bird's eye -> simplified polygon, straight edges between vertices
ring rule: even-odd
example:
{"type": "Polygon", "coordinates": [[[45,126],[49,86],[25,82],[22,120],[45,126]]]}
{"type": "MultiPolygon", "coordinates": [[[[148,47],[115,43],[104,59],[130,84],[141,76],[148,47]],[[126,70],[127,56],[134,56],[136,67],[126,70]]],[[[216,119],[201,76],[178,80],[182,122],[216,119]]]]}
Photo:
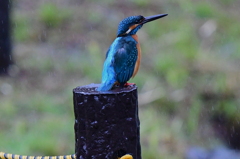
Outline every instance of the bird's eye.
{"type": "Polygon", "coordinates": [[[138,23],[140,23],[145,19],[143,18],[142,18],[138,20],[138,23]]]}

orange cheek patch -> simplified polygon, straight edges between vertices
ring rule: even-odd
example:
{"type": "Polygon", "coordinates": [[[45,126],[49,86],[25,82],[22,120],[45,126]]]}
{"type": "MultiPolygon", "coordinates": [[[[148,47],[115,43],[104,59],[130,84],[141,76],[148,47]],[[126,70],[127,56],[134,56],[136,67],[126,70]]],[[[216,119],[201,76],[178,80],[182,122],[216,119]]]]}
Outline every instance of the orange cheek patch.
{"type": "Polygon", "coordinates": [[[124,34],[127,34],[137,27],[138,25],[139,24],[135,24],[131,26],[130,26],[126,33],[124,34]]]}

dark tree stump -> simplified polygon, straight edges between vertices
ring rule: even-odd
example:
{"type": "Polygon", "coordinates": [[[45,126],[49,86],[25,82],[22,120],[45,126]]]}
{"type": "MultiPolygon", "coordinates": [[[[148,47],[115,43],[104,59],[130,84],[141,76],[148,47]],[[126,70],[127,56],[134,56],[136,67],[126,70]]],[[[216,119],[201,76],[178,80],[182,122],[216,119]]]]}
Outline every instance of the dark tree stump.
{"type": "Polygon", "coordinates": [[[9,0],[0,0],[0,74],[6,74],[9,67],[13,62],[12,61],[11,52],[11,48],[10,31],[10,5],[11,1],[9,0]]]}
{"type": "Polygon", "coordinates": [[[99,92],[95,90],[99,85],[91,84],[86,86],[78,87],[73,90],[74,98],[75,126],[75,135],[76,143],[75,147],[76,159],[115,159],[119,156],[120,157],[126,154],[130,154],[136,159],[141,159],[140,134],[139,135],[140,125],[138,114],[137,87],[134,85],[123,88],[117,88],[111,91],[105,92],[99,92]]]}

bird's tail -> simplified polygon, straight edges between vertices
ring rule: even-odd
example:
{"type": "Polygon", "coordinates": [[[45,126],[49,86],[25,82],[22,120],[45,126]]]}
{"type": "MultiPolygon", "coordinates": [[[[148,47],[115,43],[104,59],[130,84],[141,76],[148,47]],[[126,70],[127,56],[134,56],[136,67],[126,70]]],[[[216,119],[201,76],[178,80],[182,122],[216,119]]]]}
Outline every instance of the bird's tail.
{"type": "Polygon", "coordinates": [[[112,81],[108,81],[101,83],[101,84],[97,89],[97,91],[109,91],[113,86],[115,82],[115,80],[110,80],[112,81]]]}

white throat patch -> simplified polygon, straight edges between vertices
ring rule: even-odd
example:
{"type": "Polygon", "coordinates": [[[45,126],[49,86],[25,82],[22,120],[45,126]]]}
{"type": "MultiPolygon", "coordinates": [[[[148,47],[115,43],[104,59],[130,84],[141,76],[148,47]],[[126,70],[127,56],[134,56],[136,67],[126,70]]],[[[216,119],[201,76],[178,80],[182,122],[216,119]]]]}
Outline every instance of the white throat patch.
{"type": "Polygon", "coordinates": [[[138,26],[138,24],[135,24],[129,27],[129,28],[126,32],[127,35],[129,33],[138,26]]]}

